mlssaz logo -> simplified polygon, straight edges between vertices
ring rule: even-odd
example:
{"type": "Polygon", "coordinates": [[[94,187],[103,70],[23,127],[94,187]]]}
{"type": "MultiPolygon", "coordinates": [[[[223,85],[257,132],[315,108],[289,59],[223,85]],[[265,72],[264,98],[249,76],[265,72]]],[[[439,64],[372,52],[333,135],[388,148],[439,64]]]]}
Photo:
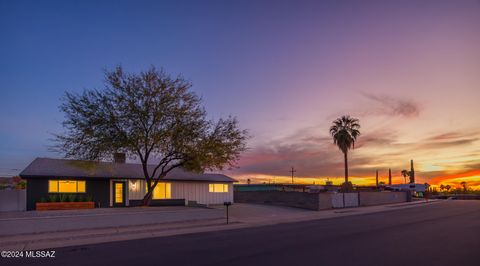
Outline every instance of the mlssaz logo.
{"type": "Polygon", "coordinates": [[[25,257],[34,258],[55,258],[55,251],[26,251],[25,257]]]}

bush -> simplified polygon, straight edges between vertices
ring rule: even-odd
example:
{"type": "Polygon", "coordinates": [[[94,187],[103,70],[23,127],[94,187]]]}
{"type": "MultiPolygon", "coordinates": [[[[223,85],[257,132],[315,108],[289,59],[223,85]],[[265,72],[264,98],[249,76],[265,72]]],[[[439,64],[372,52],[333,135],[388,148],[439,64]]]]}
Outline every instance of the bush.
{"type": "Polygon", "coordinates": [[[59,202],[67,202],[67,196],[64,194],[60,194],[59,197],[59,202]]]}
{"type": "Polygon", "coordinates": [[[54,194],[50,194],[49,197],[49,201],[52,202],[59,202],[59,198],[58,195],[54,194]]]}
{"type": "Polygon", "coordinates": [[[67,202],[75,202],[77,201],[76,196],[75,194],[70,194],[68,195],[67,196],[67,202]]]}
{"type": "Polygon", "coordinates": [[[46,197],[41,197],[40,200],[41,203],[44,203],[48,201],[44,198],[46,197]]]}
{"type": "Polygon", "coordinates": [[[15,189],[26,189],[26,182],[24,181],[20,181],[22,182],[17,183],[15,187],[17,188],[15,189]]]}
{"type": "Polygon", "coordinates": [[[87,202],[93,202],[93,196],[91,195],[87,195],[85,198],[87,202]]]}
{"type": "Polygon", "coordinates": [[[354,191],[353,184],[350,182],[344,182],[341,186],[341,187],[340,191],[345,193],[352,192],[354,191]]]}

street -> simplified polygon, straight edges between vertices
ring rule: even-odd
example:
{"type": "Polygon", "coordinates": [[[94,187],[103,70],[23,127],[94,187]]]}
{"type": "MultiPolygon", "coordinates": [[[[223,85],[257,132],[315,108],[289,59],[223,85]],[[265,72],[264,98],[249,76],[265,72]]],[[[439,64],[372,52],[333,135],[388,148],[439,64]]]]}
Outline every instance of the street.
{"type": "Polygon", "coordinates": [[[480,257],[480,201],[447,201],[398,210],[392,207],[391,211],[312,221],[300,222],[259,227],[156,238],[144,239],[55,249],[56,258],[39,258],[21,259],[15,258],[1,259],[1,265],[169,265],[479,265],[480,257]]]}

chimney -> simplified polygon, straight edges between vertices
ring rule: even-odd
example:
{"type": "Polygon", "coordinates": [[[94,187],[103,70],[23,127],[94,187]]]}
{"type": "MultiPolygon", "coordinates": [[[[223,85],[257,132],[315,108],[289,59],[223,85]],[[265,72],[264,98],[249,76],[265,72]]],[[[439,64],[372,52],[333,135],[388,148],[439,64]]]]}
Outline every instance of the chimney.
{"type": "Polygon", "coordinates": [[[410,177],[410,183],[413,184],[415,183],[415,174],[413,164],[413,160],[411,160],[411,164],[410,177]]]}
{"type": "Polygon", "coordinates": [[[124,164],[126,161],[126,157],[125,153],[120,153],[116,152],[118,153],[114,153],[114,162],[116,163],[120,163],[124,164]]]}
{"type": "Polygon", "coordinates": [[[392,179],[391,170],[389,167],[389,177],[388,184],[391,185],[392,185],[392,179]]]}

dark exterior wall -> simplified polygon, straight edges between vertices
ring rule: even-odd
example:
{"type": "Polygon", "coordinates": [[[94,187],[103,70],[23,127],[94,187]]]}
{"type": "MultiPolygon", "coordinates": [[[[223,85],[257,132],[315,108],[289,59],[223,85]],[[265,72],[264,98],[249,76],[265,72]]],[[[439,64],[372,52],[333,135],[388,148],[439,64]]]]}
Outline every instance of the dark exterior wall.
{"type": "Polygon", "coordinates": [[[101,179],[99,180],[86,180],[86,195],[92,195],[96,207],[109,207],[110,203],[110,190],[109,179],[101,179]]]}
{"type": "Polygon", "coordinates": [[[35,210],[35,203],[41,201],[39,200],[43,197],[48,200],[48,179],[28,179],[27,182],[27,186],[26,191],[27,189],[26,207],[27,211],[30,210],[35,210]]]}
{"type": "MultiPolygon", "coordinates": [[[[109,179],[87,179],[75,178],[75,180],[86,180],[86,193],[77,193],[75,194],[84,196],[88,195],[92,195],[96,207],[109,207],[109,179]]],[[[32,179],[27,179],[27,189],[26,210],[35,210],[35,206],[36,202],[40,202],[41,198],[43,198],[48,201],[50,193],[48,192],[48,180],[52,180],[56,178],[38,178],[32,179]]],[[[63,194],[61,193],[51,193],[52,194],[63,194]]]]}

